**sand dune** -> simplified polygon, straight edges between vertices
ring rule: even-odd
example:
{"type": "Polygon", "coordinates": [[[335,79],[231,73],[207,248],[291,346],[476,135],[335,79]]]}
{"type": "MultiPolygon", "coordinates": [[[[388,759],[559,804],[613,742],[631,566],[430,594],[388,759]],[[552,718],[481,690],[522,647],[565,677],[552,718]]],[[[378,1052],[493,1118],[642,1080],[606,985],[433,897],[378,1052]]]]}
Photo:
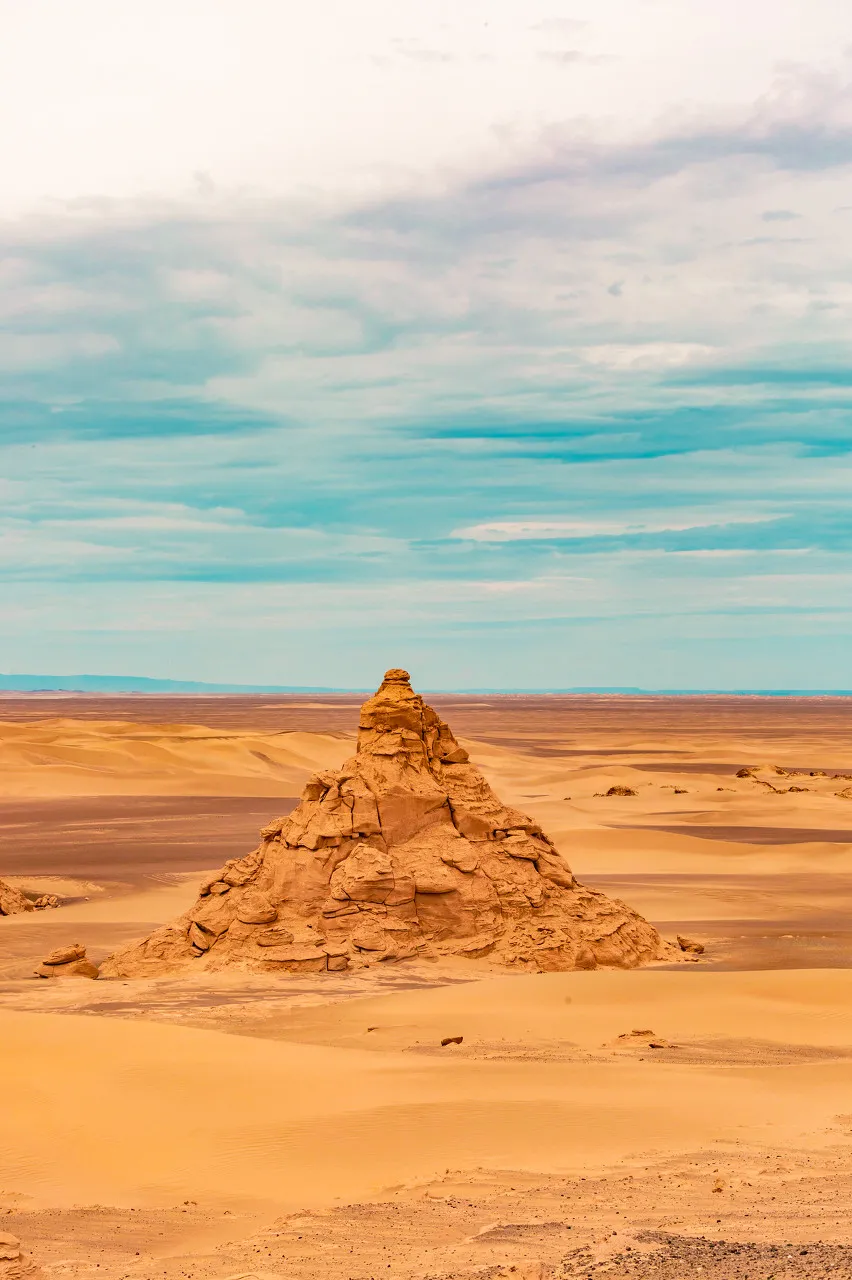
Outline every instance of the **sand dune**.
{"type": "Polygon", "coordinates": [[[69,718],[22,723],[0,721],[0,795],[12,797],[42,797],[100,795],[241,795],[298,794],[307,774],[318,768],[337,767],[352,752],[351,740],[339,735],[289,732],[263,734],[236,730],[214,730],[198,725],[164,723],[144,725],[126,721],[79,721],[69,718]]]}
{"type": "Polygon", "coordinates": [[[16,1051],[1,1058],[0,1092],[17,1103],[1,1127],[0,1182],[47,1203],[171,1204],[176,1196],[238,1206],[245,1203],[303,1204],[371,1194],[393,1181],[441,1172],[446,1165],[592,1170],[615,1159],[647,1157],[719,1140],[816,1144],[848,1102],[852,1078],[852,1028],[847,1013],[852,975],[763,977],[606,973],[513,978],[337,1005],[294,1021],[288,1044],[130,1021],[13,1013],[0,1014],[0,1037],[16,1051]],[[744,1042],[743,1066],[726,1070],[613,1057],[604,1064],[486,1061],[400,1052],[450,1032],[530,1046],[562,1037],[591,1046],[606,1042],[638,1021],[679,1036],[722,1036],[744,1042]],[[748,1067],[748,1045],[755,1039],[801,1039],[848,1048],[850,1060],[777,1068],[748,1067]],[[370,1034],[371,1049],[347,1047],[370,1034]],[[378,1019],[381,1030],[367,1034],[368,1019],[378,1019]],[[323,1047],[300,1042],[303,1036],[325,1040],[323,1047]]]}
{"type": "Polygon", "coordinates": [[[648,1027],[674,1042],[706,1036],[842,1047],[852,1053],[852,1018],[844,1012],[852,999],[852,971],[840,971],[767,973],[643,972],[631,983],[629,974],[610,972],[537,975],[533,983],[516,976],[494,978],[473,987],[468,983],[412,992],[404,1001],[395,996],[346,1002],[327,1008],[296,1013],[279,1033],[296,1040],[342,1047],[357,1045],[394,1050],[418,1045],[436,1045],[445,1034],[463,1033],[469,1049],[479,1041],[532,1046],[560,1041],[595,1050],[634,1027],[648,1027]]]}
{"type": "MultiPolygon", "coordinates": [[[[97,959],[190,905],[203,872],[252,847],[260,825],[290,805],[310,771],[340,764],[352,751],[356,700],[281,700],[242,699],[13,701],[0,729],[0,873],[29,892],[56,891],[75,901],[59,910],[0,921],[0,1098],[0,1211],[42,1262],[71,1277],[219,1280],[244,1275],[332,1280],[386,1274],[395,1280],[501,1274],[487,1269],[518,1264],[518,1276],[586,1275],[613,1255],[614,1233],[640,1251],[648,1224],[705,1239],[847,1241],[847,1196],[852,1193],[852,804],[833,772],[851,771],[847,703],[743,700],[442,699],[441,708],[493,788],[551,833],[579,878],[633,904],[669,937],[684,931],[708,945],[701,962],[666,971],[492,976],[477,961],[380,967],[367,978],[198,977],[153,982],[38,982],[28,977],[47,950],[78,938],[97,959]],[[570,1241],[585,1241],[592,1253],[562,1265],[570,1241]],[[614,784],[636,794],[606,796],[614,784]]],[[[746,1274],[734,1244],[725,1262],[694,1254],[711,1280],[746,1274]]],[[[673,1243],[668,1275],[692,1274],[673,1243]]],[[[842,1274],[843,1261],[827,1254],[822,1270],[790,1274],[842,1274]]],[[[773,1274],[771,1248],[759,1265],[773,1274]]]]}

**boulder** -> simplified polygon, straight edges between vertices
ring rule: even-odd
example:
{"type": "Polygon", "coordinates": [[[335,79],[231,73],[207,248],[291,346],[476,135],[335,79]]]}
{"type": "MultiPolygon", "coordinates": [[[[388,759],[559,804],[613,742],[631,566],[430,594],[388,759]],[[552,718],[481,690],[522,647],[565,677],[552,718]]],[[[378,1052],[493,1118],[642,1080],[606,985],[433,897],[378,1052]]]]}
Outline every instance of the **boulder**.
{"type": "Polygon", "coordinates": [[[237,919],[243,923],[250,924],[272,924],[277,918],[277,908],[265,894],[248,894],[243,895],[237,910],[237,919]]]}
{"type": "Polygon", "coordinates": [[[362,708],[356,752],[339,771],[321,771],[308,780],[296,810],[262,828],[260,845],[241,859],[232,859],[201,888],[201,896],[184,916],[114,954],[101,965],[101,976],[130,977],[160,974],[185,968],[216,969],[234,965],[249,969],[298,973],[337,972],[408,957],[488,959],[488,964],[539,971],[605,966],[626,967],[684,956],[631,908],[577,882],[564,858],[533,818],[501,802],[442,719],[413,691],[407,671],[392,668],[362,708]]]}
{"type": "Polygon", "coordinates": [[[82,944],[74,943],[54,950],[47,956],[36,971],[36,976],[43,978],[61,978],[70,977],[96,979],[99,975],[99,968],[86,957],[86,949],[82,944]]]}
{"type": "Polygon", "coordinates": [[[51,909],[60,907],[60,898],[54,894],[45,894],[37,898],[33,904],[35,909],[51,909]]]}
{"type": "Polygon", "coordinates": [[[62,965],[85,958],[86,953],[86,949],[82,944],[77,943],[58,948],[48,954],[44,961],[45,964],[57,966],[62,965]]]}

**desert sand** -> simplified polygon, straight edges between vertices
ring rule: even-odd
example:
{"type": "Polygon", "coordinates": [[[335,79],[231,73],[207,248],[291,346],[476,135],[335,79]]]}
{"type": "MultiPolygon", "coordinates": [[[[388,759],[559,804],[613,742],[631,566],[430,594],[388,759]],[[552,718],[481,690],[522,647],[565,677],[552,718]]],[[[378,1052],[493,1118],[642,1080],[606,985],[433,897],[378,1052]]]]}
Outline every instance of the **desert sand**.
{"type": "Polygon", "coordinates": [[[706,949],[691,961],[620,971],[507,974],[456,955],[407,959],[349,972],[287,975],[229,969],[110,980],[41,981],[31,975],[50,950],[78,942],[96,962],[189,909],[203,880],[253,846],[259,826],[292,810],[308,774],[340,767],[354,752],[360,698],[2,698],[0,702],[0,878],[31,898],[56,893],[60,908],[0,918],[0,1232],[15,1238],[43,1275],[125,1277],[513,1277],[523,1280],[576,1276],[712,1277],[852,1275],[847,1205],[852,1182],[852,864],[852,816],[849,714],[843,699],[430,698],[502,802],[533,816],[582,882],[637,909],[668,939],[696,938],[706,949]]]}

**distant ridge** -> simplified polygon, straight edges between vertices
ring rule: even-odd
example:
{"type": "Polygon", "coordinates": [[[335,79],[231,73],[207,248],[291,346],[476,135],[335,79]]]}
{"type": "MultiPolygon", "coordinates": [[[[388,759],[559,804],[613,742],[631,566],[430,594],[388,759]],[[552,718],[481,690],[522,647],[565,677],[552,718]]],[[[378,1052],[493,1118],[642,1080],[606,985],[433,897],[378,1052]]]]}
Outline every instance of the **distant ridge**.
{"type": "MultiPolygon", "coordinates": [[[[369,690],[361,687],[294,685],[250,685],[162,679],[135,676],[12,674],[0,674],[0,693],[12,693],[193,694],[359,694],[369,690]]],[[[852,689],[705,689],[694,688],[656,689],[633,686],[576,686],[561,688],[509,688],[475,687],[435,690],[430,692],[447,694],[531,696],[564,695],[685,696],[800,697],[851,697],[852,689]]]]}
{"type": "Polygon", "coordinates": [[[0,674],[0,692],[13,692],[142,693],[331,693],[344,691],[326,687],[223,684],[129,676],[76,675],[0,674]]]}

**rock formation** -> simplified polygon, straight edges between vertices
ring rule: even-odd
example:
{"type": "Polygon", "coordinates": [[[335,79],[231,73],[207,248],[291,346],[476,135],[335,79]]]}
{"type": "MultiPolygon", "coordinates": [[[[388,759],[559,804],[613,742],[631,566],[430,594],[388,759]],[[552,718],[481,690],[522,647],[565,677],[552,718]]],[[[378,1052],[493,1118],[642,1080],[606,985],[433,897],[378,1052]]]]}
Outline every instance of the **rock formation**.
{"type": "Polygon", "coordinates": [[[33,910],[35,905],[20,891],[4,881],[0,879],[0,916],[7,916],[33,910]]]}
{"type": "Polygon", "coordinates": [[[59,907],[60,899],[57,895],[51,894],[42,895],[33,901],[28,898],[19,890],[0,879],[0,916],[16,914],[33,910],[59,907]]]}
{"type": "Polygon", "coordinates": [[[47,956],[36,971],[36,976],[43,978],[60,978],[71,977],[95,979],[99,976],[98,967],[86,957],[86,948],[82,944],[76,943],[55,949],[47,956]]]}
{"type": "Polygon", "coordinates": [[[58,908],[61,904],[61,900],[59,896],[55,894],[44,894],[35,899],[33,905],[36,910],[58,908]]]}
{"type": "Polygon", "coordinates": [[[39,1280],[43,1273],[25,1253],[18,1238],[11,1234],[0,1231],[0,1280],[39,1280]]]}
{"type": "Polygon", "coordinates": [[[230,861],[202,889],[198,901],[183,917],[113,955],[101,967],[101,976],[138,976],[168,972],[184,966],[215,969],[236,963],[253,969],[304,972],[339,971],[380,961],[448,955],[490,958],[499,964],[529,969],[556,970],[609,966],[628,967],[681,955],[651,925],[625,905],[577,883],[565,861],[534,820],[501,803],[438,714],[413,692],[406,671],[388,670],[379,690],[362,708],[356,754],[337,772],[319,772],[308,781],[296,810],[264,827],[260,846],[243,858],[230,861]]]}

